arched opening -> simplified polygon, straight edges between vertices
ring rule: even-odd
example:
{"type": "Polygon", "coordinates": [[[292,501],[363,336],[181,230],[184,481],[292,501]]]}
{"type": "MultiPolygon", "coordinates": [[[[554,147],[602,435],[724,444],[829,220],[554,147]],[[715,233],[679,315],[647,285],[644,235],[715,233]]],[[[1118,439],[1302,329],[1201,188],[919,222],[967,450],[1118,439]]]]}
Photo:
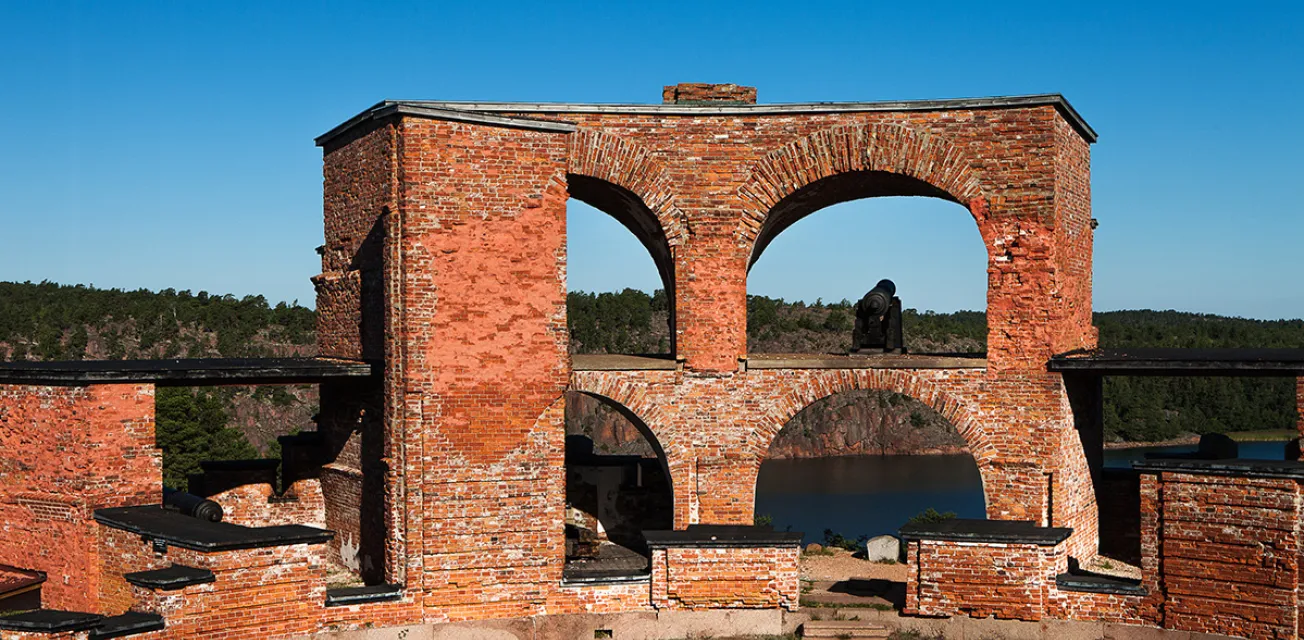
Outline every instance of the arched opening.
{"type": "Polygon", "coordinates": [[[750,254],[748,282],[748,353],[813,353],[846,355],[852,348],[857,301],[884,278],[894,281],[901,302],[904,345],[908,354],[982,355],[986,348],[987,251],[971,212],[947,191],[910,176],[881,171],[850,171],[818,179],[780,199],[763,218],[750,254]]]}
{"type": "Polygon", "coordinates": [[[675,339],[674,268],[670,245],[655,213],[632,191],[602,179],[576,174],[567,174],[570,197],[567,210],[568,244],[568,319],[570,327],[572,353],[598,354],[617,353],[673,356],[675,339]]]}
{"type": "Polygon", "coordinates": [[[918,519],[986,518],[986,503],[982,476],[960,429],[936,410],[913,397],[890,390],[851,389],[823,397],[796,413],[773,438],[758,475],[755,505],[757,524],[769,524],[780,530],[803,531],[807,546],[802,555],[803,606],[904,606],[905,567],[895,535],[900,526],[918,519]]]}
{"type": "Polygon", "coordinates": [[[566,394],[566,562],[564,575],[567,580],[578,581],[646,576],[650,570],[650,553],[643,531],[673,529],[673,491],[666,455],[656,437],[644,422],[624,405],[600,395],[569,390],[566,394]]]}

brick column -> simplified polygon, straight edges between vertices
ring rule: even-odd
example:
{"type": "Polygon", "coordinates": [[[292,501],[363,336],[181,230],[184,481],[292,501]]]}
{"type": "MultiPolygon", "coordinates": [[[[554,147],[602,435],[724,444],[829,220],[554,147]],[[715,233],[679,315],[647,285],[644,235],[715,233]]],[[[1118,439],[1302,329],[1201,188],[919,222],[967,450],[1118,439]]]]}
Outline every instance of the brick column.
{"type": "Polygon", "coordinates": [[[677,250],[675,271],[677,354],[686,360],[686,367],[691,370],[709,372],[729,372],[737,370],[739,358],[747,352],[746,329],[746,258],[730,236],[699,237],[691,243],[677,250]]]}

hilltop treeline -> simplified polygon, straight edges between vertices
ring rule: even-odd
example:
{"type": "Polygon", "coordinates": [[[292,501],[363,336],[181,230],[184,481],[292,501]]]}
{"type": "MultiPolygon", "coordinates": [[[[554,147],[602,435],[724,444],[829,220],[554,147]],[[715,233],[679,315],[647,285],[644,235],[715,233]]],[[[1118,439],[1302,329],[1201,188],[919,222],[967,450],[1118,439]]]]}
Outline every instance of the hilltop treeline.
{"type": "MultiPolygon", "coordinates": [[[[42,283],[0,283],[0,358],[37,360],[310,355],[313,349],[314,311],[296,304],[270,305],[262,296],[237,297],[185,291],[125,291],[42,283]]],[[[1112,377],[1106,380],[1105,427],[1111,440],[1156,441],[1191,434],[1244,430],[1291,429],[1295,422],[1294,381],[1280,378],[1202,378],[1112,377]]],[[[1265,321],[1168,311],[1145,311],[1095,313],[1102,348],[1181,347],[1304,347],[1304,320],[1265,321]]],[[[573,353],[665,353],[669,351],[669,301],[662,291],[651,295],[630,289],[614,293],[571,293],[567,299],[573,353]]],[[[854,313],[851,301],[802,303],[749,295],[747,337],[750,352],[836,352],[848,349],[854,313]]],[[[915,352],[984,352],[987,322],[982,312],[935,313],[906,310],[903,315],[906,344],[915,352]]],[[[301,427],[315,405],[315,397],[271,391],[232,391],[215,390],[224,412],[247,423],[238,426],[262,448],[275,440],[247,422],[274,420],[287,411],[294,414],[284,431],[301,427]]],[[[195,410],[211,419],[212,405],[195,410]]]]}

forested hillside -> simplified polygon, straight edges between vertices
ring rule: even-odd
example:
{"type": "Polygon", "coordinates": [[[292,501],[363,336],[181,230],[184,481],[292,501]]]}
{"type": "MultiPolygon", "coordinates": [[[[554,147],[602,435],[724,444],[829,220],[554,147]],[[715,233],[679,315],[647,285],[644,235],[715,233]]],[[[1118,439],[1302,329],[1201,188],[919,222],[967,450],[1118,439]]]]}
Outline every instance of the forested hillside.
{"type": "MultiPolygon", "coordinates": [[[[298,305],[270,304],[260,296],[236,297],[168,290],[160,292],[107,290],[47,283],[0,283],[0,360],[29,360],[312,355],[314,347],[314,311],[298,305]]],[[[1106,428],[1111,440],[1163,441],[1187,434],[1241,430],[1290,429],[1294,423],[1293,381],[1283,378],[1109,378],[1106,382],[1106,428]]],[[[198,393],[168,391],[160,408],[160,429],[219,429],[224,425],[236,429],[243,438],[222,434],[180,440],[217,442],[227,455],[250,455],[250,443],[265,455],[275,455],[275,436],[309,426],[317,401],[312,386],[247,388],[221,387],[198,393]]],[[[1304,347],[1304,321],[1262,321],[1168,311],[1126,311],[1095,314],[1102,347],[1304,347]]],[[[836,441],[848,450],[869,452],[944,448],[947,433],[924,434],[917,444],[884,442],[885,435],[913,428],[933,429],[938,422],[913,403],[892,398],[846,397],[800,417],[799,437],[786,433],[780,444],[793,452],[836,441]],[[845,427],[848,422],[882,425],[877,431],[845,427]]],[[[664,294],[627,290],[617,293],[571,293],[568,302],[573,352],[664,353],[669,349],[668,302],[664,294]]],[[[836,352],[848,349],[853,318],[852,302],[797,303],[751,295],[748,300],[748,344],[751,352],[836,352]]],[[[936,313],[904,311],[906,343],[913,352],[983,352],[986,338],[985,315],[979,312],[936,313]]],[[[603,432],[610,430],[592,415],[576,410],[569,421],[603,432]]],[[[179,443],[171,457],[180,460],[199,455],[179,443]]],[[[172,441],[161,432],[160,443],[172,441]]]]}

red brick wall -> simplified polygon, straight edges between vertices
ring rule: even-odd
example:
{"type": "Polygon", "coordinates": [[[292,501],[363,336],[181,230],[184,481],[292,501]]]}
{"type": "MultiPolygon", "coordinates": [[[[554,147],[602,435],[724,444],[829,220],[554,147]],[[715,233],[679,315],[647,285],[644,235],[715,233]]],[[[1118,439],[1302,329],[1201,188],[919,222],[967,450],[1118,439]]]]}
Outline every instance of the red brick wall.
{"type": "Polygon", "coordinates": [[[1297,481],[1289,479],[1265,479],[1164,472],[1142,476],[1142,565],[1145,584],[1152,594],[1163,594],[1159,604],[1164,628],[1256,638],[1297,638],[1300,628],[1299,596],[1301,539],[1300,524],[1301,489],[1297,481]]]}
{"type": "Polygon", "coordinates": [[[912,540],[907,543],[908,575],[907,579],[905,613],[926,616],[967,615],[980,618],[992,617],[1004,619],[1039,620],[1045,617],[1054,592],[1055,576],[1067,570],[1067,553],[1063,543],[1052,547],[1027,544],[964,543],[934,540],[912,540]]]}
{"type": "Polygon", "coordinates": [[[729,548],[703,547],[662,547],[652,549],[652,605],[661,609],[782,608],[796,610],[800,594],[799,571],[798,565],[800,550],[793,546],[729,548]]]}
{"type": "MultiPolygon", "coordinates": [[[[324,164],[324,245],[322,251],[322,273],[313,279],[317,289],[318,347],[320,355],[381,361],[394,341],[387,339],[391,296],[385,291],[388,235],[398,204],[398,135],[395,126],[385,125],[357,132],[327,148],[324,164]]],[[[327,467],[320,473],[327,526],[337,532],[330,556],[374,582],[399,579],[403,571],[391,525],[400,521],[393,498],[396,483],[388,476],[386,443],[391,436],[385,414],[388,409],[382,380],[362,382],[339,382],[322,384],[319,426],[323,442],[315,457],[327,467]],[[365,502],[360,498],[367,489],[373,489],[377,498],[365,502]]]]}
{"type": "Polygon", "coordinates": [[[84,611],[93,605],[98,587],[96,526],[90,515],[95,508],[160,502],[161,498],[161,454],[154,446],[154,390],[152,385],[99,385],[72,387],[0,385],[0,528],[0,563],[47,572],[49,579],[42,587],[43,606],[84,611]]]}

